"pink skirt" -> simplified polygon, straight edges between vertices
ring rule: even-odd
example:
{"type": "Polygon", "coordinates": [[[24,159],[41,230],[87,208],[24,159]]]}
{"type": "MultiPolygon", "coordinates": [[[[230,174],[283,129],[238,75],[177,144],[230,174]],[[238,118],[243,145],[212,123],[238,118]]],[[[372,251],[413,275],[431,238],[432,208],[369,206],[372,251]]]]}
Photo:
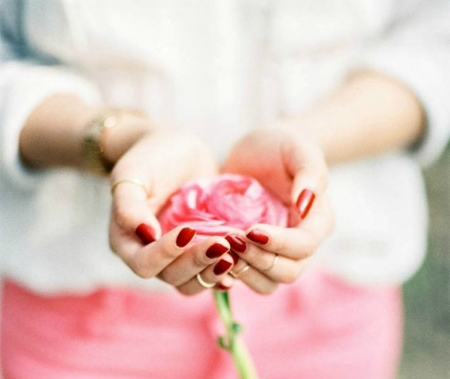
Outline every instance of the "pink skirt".
{"type": "MultiPolygon", "coordinates": [[[[172,293],[147,292],[125,289],[101,289],[87,296],[62,295],[58,296],[42,296],[29,291],[11,281],[4,281],[3,296],[1,338],[1,354],[4,379],[133,379],[138,378],[161,379],[235,379],[237,376],[228,353],[217,347],[216,339],[221,331],[211,293],[207,292],[192,298],[172,293]]],[[[402,324],[401,292],[398,288],[370,289],[352,287],[325,273],[311,272],[293,285],[281,286],[275,294],[270,296],[258,296],[242,286],[232,289],[230,294],[234,315],[244,325],[243,338],[248,346],[261,379],[395,379],[401,348],[402,324]]]]}

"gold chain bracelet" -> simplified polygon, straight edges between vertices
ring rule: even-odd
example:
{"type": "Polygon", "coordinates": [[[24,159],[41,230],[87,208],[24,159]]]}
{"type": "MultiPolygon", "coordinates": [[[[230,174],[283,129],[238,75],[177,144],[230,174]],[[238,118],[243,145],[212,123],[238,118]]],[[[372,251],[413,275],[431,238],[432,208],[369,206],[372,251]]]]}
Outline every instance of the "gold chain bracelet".
{"type": "Polygon", "coordinates": [[[92,174],[103,176],[109,175],[114,166],[114,162],[109,161],[104,155],[104,149],[102,141],[106,131],[116,126],[124,115],[132,115],[138,117],[146,118],[146,113],[136,110],[125,110],[112,108],[100,113],[88,122],[85,128],[82,146],[82,167],[92,174]]]}

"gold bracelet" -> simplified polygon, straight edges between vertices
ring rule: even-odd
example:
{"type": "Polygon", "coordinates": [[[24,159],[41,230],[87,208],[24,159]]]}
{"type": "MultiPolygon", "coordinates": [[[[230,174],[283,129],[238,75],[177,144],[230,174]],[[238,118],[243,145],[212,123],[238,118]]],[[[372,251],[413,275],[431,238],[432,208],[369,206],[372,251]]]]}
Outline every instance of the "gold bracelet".
{"type": "Polygon", "coordinates": [[[82,166],[89,172],[97,175],[104,176],[110,173],[114,164],[105,158],[102,143],[102,138],[106,130],[116,126],[120,117],[120,112],[111,110],[108,110],[95,117],[86,125],[82,148],[82,166]]]}
{"type": "Polygon", "coordinates": [[[144,112],[136,109],[126,109],[110,108],[101,113],[88,122],[85,128],[85,132],[82,147],[82,166],[88,171],[94,174],[104,176],[110,173],[114,166],[115,162],[111,162],[105,157],[102,142],[103,137],[107,130],[117,126],[117,125],[125,115],[148,120],[148,115],[144,112]]]}

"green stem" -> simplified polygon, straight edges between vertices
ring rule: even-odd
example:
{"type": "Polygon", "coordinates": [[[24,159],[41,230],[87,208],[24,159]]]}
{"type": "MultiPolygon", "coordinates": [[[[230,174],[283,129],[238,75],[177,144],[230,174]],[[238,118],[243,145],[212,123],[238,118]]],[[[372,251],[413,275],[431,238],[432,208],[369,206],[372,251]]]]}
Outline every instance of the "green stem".
{"type": "Polygon", "coordinates": [[[258,379],[256,371],[249,352],[243,340],[237,336],[241,330],[241,326],[234,321],[231,310],[228,292],[213,291],[215,301],[217,310],[226,330],[226,335],[219,339],[219,343],[221,347],[229,351],[232,357],[240,379],[258,379]]]}

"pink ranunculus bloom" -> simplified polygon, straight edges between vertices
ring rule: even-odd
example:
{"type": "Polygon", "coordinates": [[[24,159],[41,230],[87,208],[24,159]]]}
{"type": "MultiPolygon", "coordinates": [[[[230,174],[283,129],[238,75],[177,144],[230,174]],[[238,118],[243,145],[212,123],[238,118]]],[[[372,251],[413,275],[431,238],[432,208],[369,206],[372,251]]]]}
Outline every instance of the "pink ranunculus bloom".
{"type": "Polygon", "coordinates": [[[196,229],[198,236],[223,236],[235,228],[244,230],[256,223],[263,223],[283,226],[287,226],[288,212],[286,206],[277,198],[266,190],[257,180],[246,176],[231,174],[224,174],[215,177],[188,182],[173,194],[169,202],[160,215],[159,220],[164,233],[181,224],[186,224],[196,229]]]}

